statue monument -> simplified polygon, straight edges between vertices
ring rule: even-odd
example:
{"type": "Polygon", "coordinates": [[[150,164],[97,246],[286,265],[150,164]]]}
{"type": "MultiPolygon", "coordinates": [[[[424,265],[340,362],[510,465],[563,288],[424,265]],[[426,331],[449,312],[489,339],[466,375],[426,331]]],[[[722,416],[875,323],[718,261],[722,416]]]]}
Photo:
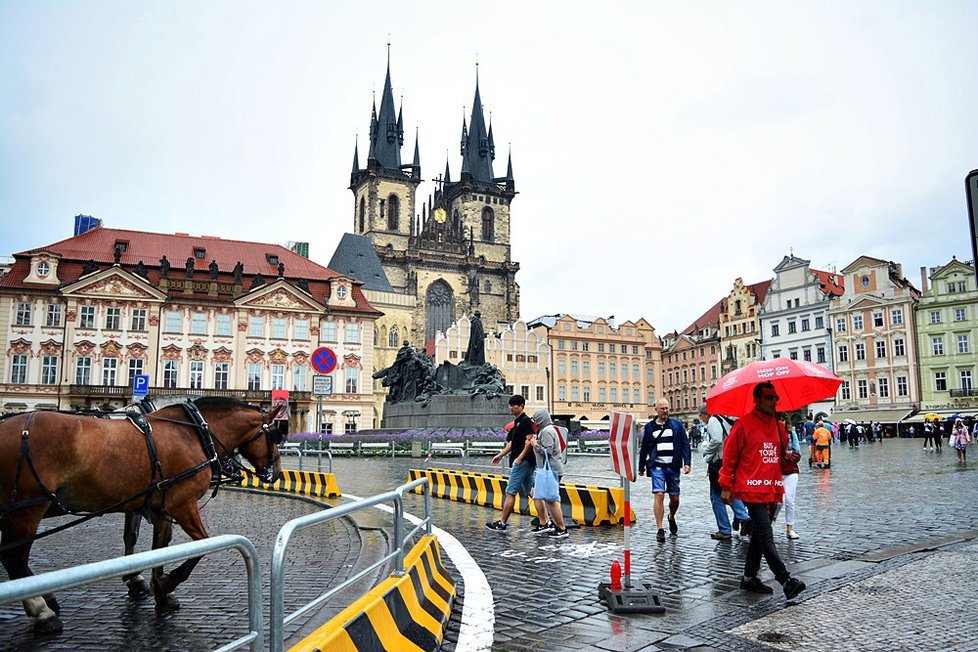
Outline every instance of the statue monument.
{"type": "Polygon", "coordinates": [[[388,388],[382,424],[384,428],[446,427],[500,427],[510,416],[507,406],[508,396],[502,397],[506,385],[498,369],[485,361],[485,333],[482,326],[480,312],[474,314],[465,358],[458,366],[446,361],[436,368],[428,356],[412,348],[409,342],[404,342],[391,365],[374,373],[373,378],[382,380],[382,385],[388,388]]]}

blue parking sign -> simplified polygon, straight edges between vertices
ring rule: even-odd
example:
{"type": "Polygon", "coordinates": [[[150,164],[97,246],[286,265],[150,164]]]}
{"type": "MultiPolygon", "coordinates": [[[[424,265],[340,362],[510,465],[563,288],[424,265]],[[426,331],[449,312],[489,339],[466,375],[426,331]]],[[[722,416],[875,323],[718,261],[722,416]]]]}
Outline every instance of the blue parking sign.
{"type": "Polygon", "coordinates": [[[133,383],[132,392],[134,397],[142,397],[148,395],[149,383],[149,375],[137,374],[133,378],[133,383]]]}

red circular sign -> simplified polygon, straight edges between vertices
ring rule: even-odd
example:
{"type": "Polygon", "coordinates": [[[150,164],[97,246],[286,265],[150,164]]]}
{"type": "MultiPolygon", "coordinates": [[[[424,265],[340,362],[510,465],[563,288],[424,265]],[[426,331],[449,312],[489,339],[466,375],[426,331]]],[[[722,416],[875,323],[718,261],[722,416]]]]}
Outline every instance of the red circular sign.
{"type": "Polygon", "coordinates": [[[328,374],[334,370],[337,364],[336,354],[330,348],[324,347],[319,347],[312,353],[311,364],[316,371],[321,374],[328,374]]]}

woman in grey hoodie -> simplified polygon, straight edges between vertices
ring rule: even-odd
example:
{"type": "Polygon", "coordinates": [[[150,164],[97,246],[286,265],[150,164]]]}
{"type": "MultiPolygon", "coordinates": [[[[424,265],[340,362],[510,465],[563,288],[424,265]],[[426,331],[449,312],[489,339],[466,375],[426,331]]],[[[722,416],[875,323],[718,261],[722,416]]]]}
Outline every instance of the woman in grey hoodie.
{"type": "MultiPolygon", "coordinates": [[[[563,472],[558,435],[547,410],[540,408],[533,414],[532,419],[537,427],[537,434],[527,439],[527,445],[532,445],[537,465],[537,472],[544,472],[545,456],[549,459],[550,469],[558,474],[558,480],[563,472]]],[[[533,499],[538,517],[538,525],[531,530],[534,534],[540,534],[547,533],[550,538],[564,538],[568,535],[562,513],[560,500],[550,502],[545,505],[543,500],[533,499]],[[549,521],[551,515],[554,522],[549,521]]]]}

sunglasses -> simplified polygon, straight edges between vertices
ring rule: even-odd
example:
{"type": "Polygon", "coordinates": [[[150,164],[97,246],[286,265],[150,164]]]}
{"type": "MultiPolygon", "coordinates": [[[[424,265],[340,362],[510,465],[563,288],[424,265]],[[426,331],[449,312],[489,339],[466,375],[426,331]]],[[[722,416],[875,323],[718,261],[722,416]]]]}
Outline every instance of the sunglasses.
{"type": "Polygon", "coordinates": [[[776,402],[779,401],[779,396],[776,394],[763,394],[760,398],[767,400],[772,400],[776,402]]]}

